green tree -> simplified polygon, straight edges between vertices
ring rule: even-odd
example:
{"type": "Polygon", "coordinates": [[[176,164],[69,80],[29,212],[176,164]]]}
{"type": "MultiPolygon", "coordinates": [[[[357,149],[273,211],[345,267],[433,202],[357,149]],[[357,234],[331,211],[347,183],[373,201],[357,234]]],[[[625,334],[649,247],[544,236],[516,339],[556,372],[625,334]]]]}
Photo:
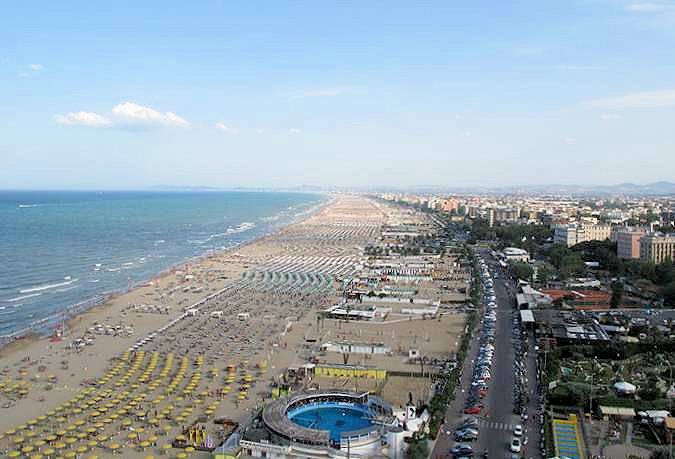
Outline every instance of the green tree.
{"type": "Polygon", "coordinates": [[[611,294],[610,304],[611,308],[617,308],[621,303],[623,292],[624,287],[623,283],[617,280],[611,283],[611,288],[612,296],[611,294]]]}
{"type": "Polygon", "coordinates": [[[538,282],[542,284],[547,284],[549,280],[553,278],[554,273],[551,268],[545,265],[544,265],[537,268],[537,272],[536,277],[538,282]]]}
{"type": "Polygon", "coordinates": [[[527,263],[523,262],[516,262],[511,265],[513,272],[517,278],[525,280],[530,280],[534,272],[533,268],[527,263]]]}

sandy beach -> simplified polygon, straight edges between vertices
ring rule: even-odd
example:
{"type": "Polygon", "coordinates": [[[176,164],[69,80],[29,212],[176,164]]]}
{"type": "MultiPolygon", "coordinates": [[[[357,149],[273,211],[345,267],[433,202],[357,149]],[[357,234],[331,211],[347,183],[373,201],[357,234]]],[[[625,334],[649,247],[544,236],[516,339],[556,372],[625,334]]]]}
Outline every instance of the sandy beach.
{"type": "MultiPolygon", "coordinates": [[[[283,369],[303,359],[297,351],[316,318],[311,312],[336,302],[340,294],[339,277],[355,272],[361,261],[361,250],[387,220],[387,210],[380,204],[362,197],[339,195],[309,218],[242,246],[178,267],[77,317],[69,323],[66,335],[59,339],[20,340],[0,352],[0,452],[17,451],[24,458],[39,450],[43,456],[86,457],[91,454],[105,456],[122,451],[125,458],[165,452],[199,454],[171,448],[171,439],[179,438],[184,427],[218,417],[241,423],[283,369]]],[[[216,443],[225,432],[208,432],[216,443]]]]}

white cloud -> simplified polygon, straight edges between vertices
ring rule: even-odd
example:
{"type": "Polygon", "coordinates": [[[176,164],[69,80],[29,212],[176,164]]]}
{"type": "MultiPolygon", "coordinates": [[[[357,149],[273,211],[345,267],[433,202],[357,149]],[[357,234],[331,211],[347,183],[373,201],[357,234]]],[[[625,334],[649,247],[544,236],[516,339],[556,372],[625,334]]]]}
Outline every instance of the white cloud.
{"type": "Polygon", "coordinates": [[[30,64],[29,67],[31,70],[38,71],[42,70],[45,67],[41,64],[30,64]]]}
{"type": "Polygon", "coordinates": [[[300,129],[296,128],[290,128],[289,131],[291,134],[298,135],[303,133],[304,132],[300,129]]]}
{"type": "Polygon", "coordinates": [[[564,139],[565,143],[569,144],[573,144],[577,142],[577,139],[573,137],[568,137],[564,139]]]}
{"type": "Polygon", "coordinates": [[[53,118],[57,123],[65,125],[79,125],[91,127],[109,127],[113,126],[128,127],[151,127],[164,126],[181,127],[185,128],[190,126],[189,122],[172,112],[160,112],[149,107],[139,105],[133,102],[124,102],[112,108],[112,114],[110,117],[96,113],[83,111],[77,112],[71,112],[66,115],[57,115],[53,118]]]}
{"type": "Polygon", "coordinates": [[[215,123],[216,128],[217,128],[223,131],[231,134],[235,134],[239,132],[240,131],[236,128],[229,126],[228,126],[221,122],[217,122],[219,123],[215,123]]]}
{"type": "Polygon", "coordinates": [[[113,115],[123,123],[135,125],[189,127],[190,123],[184,119],[172,112],[166,112],[162,113],[149,107],[139,105],[133,102],[124,102],[112,108],[113,115]]]}
{"type": "Polygon", "coordinates": [[[605,113],[607,114],[602,114],[600,115],[600,119],[605,120],[615,120],[623,118],[620,115],[612,113],[605,113]]]}
{"type": "Polygon", "coordinates": [[[606,109],[610,110],[615,109],[646,108],[656,108],[675,107],[675,90],[663,90],[659,91],[650,91],[634,93],[621,96],[591,100],[588,104],[593,108],[606,109]]]}
{"type": "Polygon", "coordinates": [[[626,5],[624,8],[627,11],[641,13],[653,13],[675,11],[675,4],[671,3],[659,2],[642,2],[640,3],[634,3],[626,5]]]}
{"type": "Polygon", "coordinates": [[[58,124],[67,125],[78,125],[97,128],[104,127],[108,127],[112,125],[112,123],[110,119],[95,113],[81,111],[79,112],[71,112],[65,115],[57,115],[53,118],[58,124]]]}

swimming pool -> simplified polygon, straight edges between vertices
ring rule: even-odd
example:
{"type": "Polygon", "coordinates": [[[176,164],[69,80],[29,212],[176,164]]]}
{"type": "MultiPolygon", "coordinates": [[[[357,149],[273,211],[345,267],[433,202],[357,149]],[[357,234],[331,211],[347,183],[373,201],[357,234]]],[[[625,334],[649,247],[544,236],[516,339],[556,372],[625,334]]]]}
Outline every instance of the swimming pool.
{"type": "Polygon", "coordinates": [[[368,408],[364,405],[341,403],[323,402],[321,403],[312,403],[293,409],[287,413],[288,418],[295,423],[306,428],[329,431],[331,440],[338,443],[343,433],[356,431],[373,425],[373,418],[368,408]]]}

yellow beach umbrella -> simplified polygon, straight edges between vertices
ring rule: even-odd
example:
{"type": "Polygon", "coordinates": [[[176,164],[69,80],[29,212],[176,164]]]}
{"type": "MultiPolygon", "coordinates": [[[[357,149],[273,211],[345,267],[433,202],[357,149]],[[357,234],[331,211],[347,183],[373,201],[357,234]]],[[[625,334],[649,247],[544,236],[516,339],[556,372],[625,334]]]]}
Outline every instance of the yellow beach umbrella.
{"type": "Polygon", "coordinates": [[[90,448],[96,447],[98,444],[98,442],[94,440],[91,440],[87,442],[87,446],[90,448]]]}
{"type": "Polygon", "coordinates": [[[55,453],[55,449],[53,448],[46,448],[43,452],[44,455],[49,456],[53,455],[55,453]]]}
{"type": "Polygon", "coordinates": [[[21,456],[21,452],[15,450],[8,452],[8,457],[13,458],[17,458],[21,456]]]}
{"type": "Polygon", "coordinates": [[[27,454],[32,452],[33,450],[34,452],[34,447],[30,445],[25,445],[21,450],[22,453],[27,454]]]}
{"type": "Polygon", "coordinates": [[[56,449],[62,449],[66,448],[66,443],[62,442],[57,442],[52,446],[56,449]]]}
{"type": "Polygon", "coordinates": [[[81,446],[76,449],[76,452],[80,454],[84,454],[89,449],[85,446],[81,446]]]}

